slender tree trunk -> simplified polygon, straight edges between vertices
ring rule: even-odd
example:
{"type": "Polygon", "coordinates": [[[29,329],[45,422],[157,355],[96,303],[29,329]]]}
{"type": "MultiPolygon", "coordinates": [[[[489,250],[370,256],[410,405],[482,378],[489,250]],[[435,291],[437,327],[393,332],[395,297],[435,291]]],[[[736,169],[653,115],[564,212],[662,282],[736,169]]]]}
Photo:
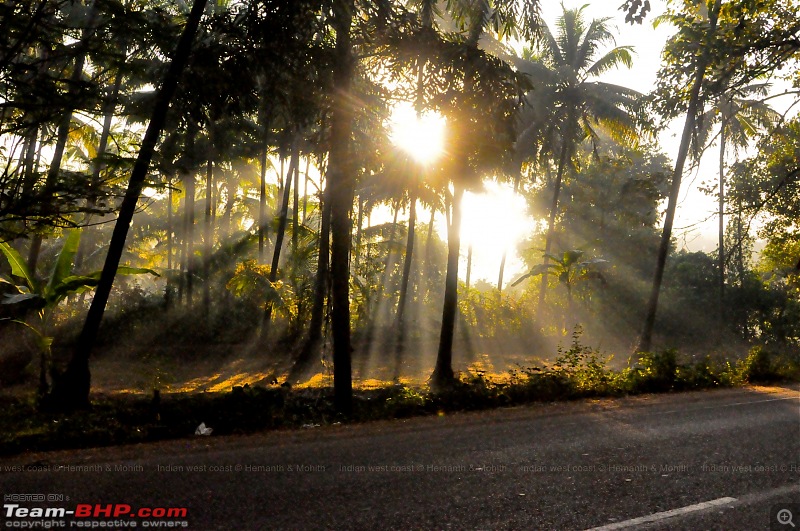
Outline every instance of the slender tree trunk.
{"type": "Polygon", "coordinates": [[[292,179],[298,160],[297,149],[293,149],[283,187],[283,191],[280,214],[279,215],[279,224],[277,230],[275,247],[273,254],[270,272],[270,281],[273,282],[277,281],[277,275],[279,267],[282,248],[286,230],[288,223],[288,215],[290,199],[292,179]]]}
{"type": "Polygon", "coordinates": [[[368,322],[364,336],[362,358],[358,371],[361,378],[365,377],[367,363],[373,351],[373,346],[375,333],[379,323],[384,324],[388,324],[388,319],[385,314],[389,314],[391,305],[386,299],[385,301],[386,287],[391,276],[391,272],[394,268],[394,242],[396,233],[399,210],[399,200],[396,200],[393,205],[394,215],[389,235],[388,242],[387,253],[377,292],[375,297],[376,301],[368,322]]]}
{"type": "Polygon", "coordinates": [[[454,191],[452,203],[452,221],[448,228],[448,256],[441,330],[440,339],[435,369],[431,377],[431,385],[438,390],[448,387],[454,380],[452,364],[452,352],[455,329],[455,324],[458,311],[458,269],[460,253],[461,203],[465,190],[458,184],[454,182],[454,191]]]}
{"type": "Polygon", "coordinates": [[[415,193],[412,193],[410,199],[408,228],[402,276],[397,310],[395,324],[396,331],[395,352],[395,362],[394,379],[398,380],[405,347],[406,324],[405,319],[405,309],[407,302],[413,259],[413,252],[415,240],[416,210],[417,197],[415,193]]]}
{"type": "MultiPolygon", "coordinates": [[[[107,150],[111,127],[122,82],[122,68],[116,74],[109,100],[105,103],[103,111],[104,118],[102,130],[97,149],[97,157],[92,164],[92,173],[90,181],[90,187],[93,193],[89,197],[87,206],[91,209],[96,206],[99,190],[102,185],[100,174],[106,165],[103,159],[107,150]]],[[[88,212],[84,223],[88,225],[84,230],[75,259],[75,267],[78,271],[82,266],[87,248],[91,248],[94,243],[94,231],[89,224],[92,214],[88,212]]]]}
{"type": "Polygon", "coordinates": [[[426,285],[426,291],[429,295],[432,289],[432,280],[434,275],[433,240],[435,217],[436,210],[434,206],[431,209],[431,214],[427,228],[428,230],[425,247],[425,276],[427,280],[426,285]]]}
{"type": "MultiPolygon", "coordinates": [[[[74,99],[77,98],[86,58],[86,47],[95,30],[95,21],[98,15],[94,2],[92,2],[87,26],[82,35],[70,80],[69,103],[62,116],[58,126],[54,151],[45,181],[44,190],[44,198],[45,204],[53,199],[64,153],[69,134],[75,103],[74,99]]],[[[33,239],[27,265],[31,274],[35,276],[38,260],[43,238],[42,233],[37,233],[33,239]]]]}
{"type": "Polygon", "coordinates": [[[543,261],[543,272],[541,276],[541,281],[537,312],[537,317],[542,323],[545,298],[548,282],[547,266],[549,263],[552,243],[555,233],[555,222],[558,210],[559,197],[564,173],[569,157],[569,149],[568,138],[572,135],[569,135],[562,139],[562,144],[557,173],[551,205],[548,225],[548,229],[545,242],[545,255],[543,261]]]}
{"type": "Polygon", "coordinates": [[[212,242],[213,226],[212,211],[213,192],[214,188],[213,184],[214,164],[212,159],[207,160],[206,177],[206,189],[204,235],[203,268],[203,313],[207,319],[210,314],[211,297],[210,294],[210,271],[211,257],[213,249],[212,242]]]}
{"type": "Polygon", "coordinates": [[[416,194],[412,194],[410,198],[409,218],[402,277],[401,281],[396,319],[396,324],[399,325],[403,324],[404,313],[410,282],[413,258],[413,252],[415,240],[415,232],[417,212],[416,207],[417,200],[416,194]]]}
{"type": "MultiPolygon", "coordinates": [[[[196,270],[196,264],[194,248],[195,244],[195,208],[196,188],[195,177],[194,173],[190,171],[185,177],[185,186],[186,190],[185,209],[186,269],[186,298],[187,306],[191,307],[193,303],[194,285],[194,281],[196,270]]],[[[193,132],[189,132],[188,145],[193,146],[193,132]]],[[[190,147],[190,153],[194,147],[190,147]]]]}
{"type": "MultiPolygon", "coordinates": [[[[290,161],[283,188],[283,193],[275,244],[269,276],[269,281],[273,283],[277,281],[282,247],[288,222],[288,213],[290,198],[292,179],[299,160],[297,140],[295,140],[292,150],[290,161]]],[[[263,325],[261,331],[261,340],[264,341],[268,336],[273,307],[269,302],[266,306],[263,325]]]]}
{"type": "Polygon", "coordinates": [[[397,234],[398,220],[400,205],[400,201],[396,200],[394,206],[394,215],[389,236],[387,254],[381,281],[380,290],[381,295],[379,298],[378,310],[382,305],[384,314],[380,317],[380,312],[376,310],[376,322],[379,318],[386,325],[389,321],[393,304],[393,293],[389,294],[389,300],[385,300],[386,289],[392,279],[392,275],[397,261],[397,255],[395,242],[397,234]]]}
{"type": "Polygon", "coordinates": [[[22,189],[23,197],[30,197],[36,184],[36,175],[34,169],[34,163],[36,158],[38,134],[38,127],[33,125],[28,135],[25,146],[25,155],[23,165],[22,189]]]}
{"type": "Polygon", "coordinates": [[[266,117],[266,112],[262,120],[264,128],[264,143],[261,151],[260,168],[260,186],[258,224],[259,252],[259,262],[263,263],[266,252],[265,245],[265,241],[268,236],[268,225],[266,209],[266,201],[267,197],[266,184],[267,162],[269,147],[269,141],[268,136],[269,127],[266,117]]]}
{"type": "Polygon", "coordinates": [[[171,178],[167,178],[168,189],[167,206],[167,227],[166,231],[167,245],[167,271],[169,272],[166,278],[165,301],[165,306],[168,311],[172,307],[172,291],[171,274],[173,267],[173,217],[172,205],[173,201],[173,190],[171,178]]]}
{"type": "Polygon", "coordinates": [[[280,159],[280,165],[277,177],[278,179],[278,187],[279,185],[278,193],[278,197],[282,197],[284,188],[284,180],[283,182],[284,174],[285,158],[281,152],[280,159]]]}
{"type": "Polygon", "coordinates": [[[304,175],[303,203],[302,214],[302,225],[306,223],[308,208],[308,193],[309,173],[311,160],[310,153],[306,158],[306,163],[304,175]]]}
{"type": "Polygon", "coordinates": [[[311,367],[314,357],[320,346],[323,338],[322,330],[324,318],[325,298],[327,293],[330,255],[330,212],[329,189],[327,185],[322,197],[321,214],[321,224],[319,240],[319,248],[318,265],[315,279],[314,294],[307,338],[299,355],[286,381],[293,382],[305,375],[311,367]]]}
{"type": "Polygon", "coordinates": [[[360,261],[362,244],[363,229],[362,231],[363,219],[364,201],[362,196],[359,194],[358,201],[358,211],[356,227],[356,236],[355,251],[353,259],[353,269],[357,272],[360,261]]]}
{"type": "MultiPolygon", "coordinates": [[[[179,245],[178,254],[178,260],[177,267],[179,271],[177,278],[178,301],[179,305],[183,305],[186,288],[186,272],[188,271],[187,260],[187,241],[186,234],[187,226],[186,205],[188,201],[188,197],[186,185],[186,175],[183,175],[180,179],[182,185],[183,201],[183,210],[184,214],[177,223],[178,227],[178,233],[177,244],[179,245]]],[[[180,213],[181,204],[179,200],[178,209],[180,213]]]]}
{"type": "Polygon", "coordinates": [[[226,174],[225,185],[226,197],[220,229],[220,235],[218,239],[225,243],[229,242],[234,231],[233,224],[232,214],[235,206],[238,189],[235,172],[229,170],[226,174]]]}
{"type": "Polygon", "coordinates": [[[725,130],[726,126],[725,116],[723,111],[721,123],[720,136],[719,175],[718,234],[718,242],[719,246],[718,261],[719,274],[718,283],[718,308],[719,328],[720,334],[725,324],[725,262],[726,258],[725,253],[724,230],[725,178],[724,164],[725,160],[726,136],[725,130]]]}
{"type": "Polygon", "coordinates": [[[90,378],[89,361],[123,251],[129,229],[148,171],[155,148],[165,123],[171,99],[175,92],[182,72],[191,53],[193,39],[195,35],[207,0],[195,0],[170,65],[166,73],[157,96],[151,119],[146,132],[121,205],[118,219],[115,225],[102,273],[84,325],[65,373],[58,378],[48,404],[63,409],[86,408],[89,404],[90,378]]]}
{"type": "MultiPolygon", "coordinates": [[[[652,338],[665,266],[671,242],[671,235],[680,189],[684,166],[688,155],[692,131],[695,125],[696,116],[700,106],[700,94],[708,61],[707,52],[702,52],[691,89],[685,122],[672,180],[662,235],[657,257],[651,292],[646,311],[643,329],[637,350],[639,352],[650,352],[652,345],[652,338]]],[[[709,35],[713,35],[716,30],[720,1],[715,1],[710,12],[709,35]]]]}
{"type": "Polygon", "coordinates": [[[351,85],[354,72],[354,60],[351,42],[351,26],[354,14],[354,0],[336,0],[333,5],[333,24],[336,34],[333,80],[333,105],[331,128],[328,184],[331,188],[331,221],[332,251],[331,263],[333,360],[334,368],[334,399],[336,410],[347,417],[352,413],[352,385],[349,284],[350,277],[349,264],[352,232],[349,214],[352,209],[355,187],[355,177],[351,159],[351,138],[353,114],[350,98],[351,85]]]}
{"type": "MultiPolygon", "coordinates": [[[[497,287],[499,293],[502,293],[503,286],[504,272],[505,267],[508,253],[508,249],[504,249],[501,260],[499,271],[497,287]]],[[[519,170],[515,176],[513,191],[514,198],[517,195],[521,177],[522,166],[520,165],[519,170]]]]}
{"type": "Polygon", "coordinates": [[[267,237],[268,226],[268,222],[266,218],[266,160],[267,158],[266,147],[262,153],[261,160],[260,188],[259,203],[259,223],[258,227],[259,247],[259,261],[263,262],[266,251],[265,246],[265,241],[267,237]]]}
{"type": "Polygon", "coordinates": [[[292,237],[292,250],[293,264],[297,256],[299,229],[300,204],[299,197],[299,176],[300,172],[299,165],[299,160],[295,167],[294,175],[293,206],[293,219],[292,226],[293,230],[292,237]]]}
{"type": "Polygon", "coordinates": [[[743,254],[743,232],[742,207],[741,198],[737,198],[737,221],[736,225],[737,237],[737,266],[739,277],[739,286],[744,287],[745,270],[743,254]]]}
{"type": "Polygon", "coordinates": [[[467,262],[467,266],[465,282],[466,288],[469,289],[470,285],[472,265],[473,251],[473,246],[471,243],[468,247],[467,262]]]}

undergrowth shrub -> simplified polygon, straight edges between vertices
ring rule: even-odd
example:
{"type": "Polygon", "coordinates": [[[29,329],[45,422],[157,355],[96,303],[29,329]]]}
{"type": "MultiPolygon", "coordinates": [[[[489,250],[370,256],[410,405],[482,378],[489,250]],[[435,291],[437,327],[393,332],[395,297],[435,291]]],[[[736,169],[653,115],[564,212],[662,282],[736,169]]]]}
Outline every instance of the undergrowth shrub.
{"type": "Polygon", "coordinates": [[[639,353],[637,362],[626,375],[626,387],[629,392],[666,392],[674,388],[678,368],[676,351],[671,349],[656,353],[648,352],[639,353]]]}
{"type": "Polygon", "coordinates": [[[757,383],[769,381],[775,379],[777,375],[773,369],[772,364],[773,355],[766,349],[760,346],[756,346],[751,349],[747,357],[740,363],[740,373],[744,381],[752,383],[757,383]]]}

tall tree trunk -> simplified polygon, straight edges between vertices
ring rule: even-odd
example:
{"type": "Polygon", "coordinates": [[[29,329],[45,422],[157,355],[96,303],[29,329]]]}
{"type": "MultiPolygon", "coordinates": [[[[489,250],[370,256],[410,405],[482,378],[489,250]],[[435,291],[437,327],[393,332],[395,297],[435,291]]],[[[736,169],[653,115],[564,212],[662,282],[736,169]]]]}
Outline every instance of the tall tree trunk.
{"type": "MultiPolygon", "coordinates": [[[[275,246],[273,254],[269,276],[269,281],[275,283],[277,279],[281,253],[287,225],[288,225],[288,213],[290,198],[292,179],[299,160],[299,156],[297,144],[297,140],[295,140],[292,149],[290,161],[283,188],[283,193],[275,246]]],[[[261,341],[265,340],[268,336],[272,313],[273,305],[268,303],[265,310],[264,317],[264,322],[261,331],[261,341]]]]}
{"type": "Polygon", "coordinates": [[[718,308],[719,332],[721,333],[725,324],[725,262],[726,258],[725,253],[724,230],[725,178],[725,172],[724,168],[726,143],[726,123],[724,109],[722,113],[720,136],[719,173],[718,236],[718,243],[719,247],[718,260],[719,275],[718,282],[718,308]]]}
{"type": "Polygon", "coordinates": [[[460,249],[461,206],[464,190],[462,186],[454,182],[451,222],[448,227],[448,256],[443,309],[442,314],[442,325],[435,369],[431,377],[431,385],[438,390],[450,386],[454,380],[454,375],[452,365],[452,352],[455,329],[455,324],[458,311],[458,270],[460,249]]]}
{"type": "MultiPolygon", "coordinates": [[[[121,86],[123,74],[121,68],[116,74],[109,99],[104,104],[103,113],[104,117],[102,130],[97,149],[97,157],[92,164],[92,174],[90,180],[90,187],[93,193],[89,197],[87,206],[91,209],[96,206],[98,193],[102,184],[100,175],[106,165],[103,159],[107,150],[111,127],[121,86]]],[[[94,231],[89,224],[92,214],[87,212],[85,222],[86,226],[75,258],[75,267],[78,271],[82,266],[87,248],[91,248],[94,243],[94,231]]]]}
{"type": "MultiPolygon", "coordinates": [[[[186,273],[185,277],[186,291],[186,300],[187,306],[191,307],[193,303],[194,284],[194,280],[196,272],[196,262],[194,250],[195,242],[195,210],[196,186],[194,173],[190,171],[185,177],[185,187],[186,191],[185,206],[185,221],[186,273]]],[[[194,133],[190,131],[188,141],[189,145],[193,146],[194,133]]],[[[193,147],[189,147],[190,152],[193,151],[193,147]]]]}
{"type": "Polygon", "coordinates": [[[373,351],[373,344],[376,330],[379,323],[387,324],[388,320],[384,315],[389,313],[390,303],[385,300],[386,287],[391,276],[391,272],[394,268],[394,241],[396,233],[399,210],[399,200],[396,200],[393,205],[394,215],[388,239],[387,255],[385,260],[383,269],[375,298],[376,300],[369,319],[364,336],[362,356],[358,371],[361,378],[365,378],[367,365],[373,351]]]}
{"type": "Polygon", "coordinates": [[[306,223],[308,208],[308,194],[309,172],[310,169],[311,157],[309,153],[306,158],[306,164],[304,174],[303,204],[302,213],[302,225],[306,223]]]}
{"type": "Polygon", "coordinates": [[[355,9],[353,0],[335,0],[333,7],[333,24],[336,34],[333,80],[333,106],[331,126],[328,186],[331,186],[331,234],[332,238],[331,275],[331,305],[334,376],[334,399],[336,411],[348,417],[352,412],[352,386],[349,283],[350,277],[349,263],[352,232],[350,218],[355,188],[355,175],[351,160],[351,142],[353,111],[350,96],[352,80],[354,73],[354,60],[351,42],[351,27],[355,9]]]}
{"type": "Polygon", "coordinates": [[[400,326],[403,322],[406,303],[410,282],[413,258],[413,252],[415,240],[415,235],[416,219],[417,215],[416,206],[417,199],[416,194],[412,193],[410,201],[408,228],[402,276],[396,318],[396,324],[400,326]]]}
{"type": "Polygon", "coordinates": [[[391,313],[391,309],[393,305],[393,298],[391,292],[389,295],[389,300],[385,300],[384,294],[385,294],[397,262],[396,241],[400,203],[398,199],[394,204],[394,214],[389,236],[388,243],[387,254],[381,279],[379,303],[376,312],[376,321],[380,320],[384,323],[388,323],[391,313]],[[383,312],[377,311],[382,308],[383,312]],[[383,313],[382,317],[379,313],[383,313]]]}
{"type": "Polygon", "coordinates": [[[299,229],[299,215],[300,210],[299,206],[299,176],[300,172],[299,167],[299,159],[298,163],[295,167],[294,176],[293,204],[292,243],[292,252],[293,264],[297,256],[299,229]]]}
{"type": "Polygon", "coordinates": [[[33,125],[27,137],[25,145],[25,154],[23,164],[22,191],[24,197],[30,197],[36,184],[36,177],[34,169],[34,163],[36,158],[38,134],[39,130],[37,126],[33,125]]]}
{"type": "Polygon", "coordinates": [[[156,99],[152,115],[133,169],[114,229],[103,269],[87,317],[65,373],[56,379],[56,385],[48,401],[48,405],[62,409],[86,408],[89,404],[90,379],[89,361],[123,251],[129,229],[148,171],[155,148],[165,123],[171,99],[175,92],[182,72],[190,56],[194,37],[207,0],[195,0],[170,65],[166,73],[156,99]]]}
{"type": "Polygon", "coordinates": [[[167,245],[167,271],[169,272],[166,278],[165,301],[165,306],[167,310],[171,309],[172,303],[172,288],[171,275],[173,267],[173,247],[174,243],[173,228],[173,211],[172,207],[173,199],[173,189],[171,177],[168,177],[167,182],[168,187],[167,208],[167,227],[166,231],[167,245]]]}
{"type": "Polygon", "coordinates": [[[433,238],[435,218],[436,208],[432,206],[431,213],[427,229],[428,231],[425,246],[425,267],[424,272],[426,280],[426,294],[429,294],[432,290],[433,285],[432,280],[434,275],[433,238]]]}
{"type": "Polygon", "coordinates": [[[743,246],[743,231],[742,208],[741,198],[737,197],[736,203],[737,215],[736,231],[737,233],[736,239],[737,243],[737,267],[739,278],[739,286],[744,287],[745,272],[743,246]]]}
{"type": "Polygon", "coordinates": [[[362,244],[363,228],[362,230],[363,220],[364,200],[362,195],[359,195],[358,200],[358,210],[356,227],[355,250],[353,260],[353,269],[358,272],[358,266],[360,261],[362,244]]]}
{"type": "Polygon", "coordinates": [[[413,252],[415,240],[416,212],[417,197],[415,191],[411,194],[410,200],[408,228],[402,276],[395,323],[396,332],[395,349],[395,361],[394,380],[398,379],[405,347],[406,324],[405,319],[405,309],[407,302],[413,259],[413,252]]]}
{"type": "Polygon", "coordinates": [[[548,281],[547,266],[549,263],[552,243],[555,233],[555,220],[557,215],[559,198],[564,173],[569,157],[569,139],[572,135],[566,135],[562,140],[562,144],[557,173],[550,210],[550,214],[548,224],[548,229],[545,242],[545,255],[543,261],[543,272],[541,276],[541,283],[537,311],[536,315],[541,324],[543,317],[543,312],[548,281]]]}
{"type": "MultiPolygon", "coordinates": [[[[690,93],[686,117],[672,180],[662,235],[658,251],[651,292],[646,311],[643,329],[636,352],[647,352],[651,350],[652,344],[652,338],[667,256],[669,251],[671,240],[671,235],[680,189],[684,166],[688,155],[691,137],[700,105],[700,94],[708,61],[708,52],[702,50],[690,93]]],[[[718,15],[721,1],[714,1],[709,14],[709,36],[713,35],[716,30],[718,15]]]]}
{"type": "Polygon", "coordinates": [[[263,263],[266,252],[265,241],[268,237],[268,223],[266,209],[266,184],[267,162],[269,147],[269,134],[268,136],[269,127],[265,110],[262,116],[262,122],[264,129],[264,143],[261,151],[260,168],[259,214],[258,213],[259,262],[263,263]]]}
{"type": "Polygon", "coordinates": [[[473,252],[473,245],[470,243],[468,247],[467,262],[467,267],[465,281],[466,288],[469,289],[470,285],[471,275],[472,264],[473,252]]]}
{"type": "MultiPolygon", "coordinates": [[[[68,106],[61,117],[57,130],[55,147],[44,185],[44,199],[45,204],[53,199],[64,153],[69,134],[75,103],[74,99],[77,98],[86,58],[86,47],[95,30],[95,23],[98,13],[93,1],[89,13],[89,19],[87,23],[87,27],[83,30],[81,40],[77,48],[77,52],[69,84],[70,85],[68,106]]],[[[35,277],[38,260],[43,238],[42,233],[37,233],[34,237],[28,259],[28,269],[35,277]]]]}
{"type": "MultiPolygon", "coordinates": [[[[238,191],[235,172],[231,171],[225,172],[225,180],[224,185],[226,192],[226,196],[222,215],[221,217],[218,241],[225,243],[229,242],[231,236],[233,231],[232,213],[235,205],[236,195],[238,191]]],[[[217,215],[215,207],[214,218],[216,219],[217,215]]],[[[218,193],[218,198],[221,198],[221,193],[218,193]]],[[[218,205],[220,201],[219,200],[214,203],[218,205]]]]}
{"type": "Polygon", "coordinates": [[[210,314],[210,307],[211,303],[210,290],[210,271],[211,257],[213,249],[212,242],[213,227],[212,210],[212,204],[214,193],[213,177],[214,171],[214,164],[212,159],[207,160],[206,177],[206,188],[204,233],[203,270],[203,312],[207,319],[210,314]]]}
{"type": "MultiPolygon", "coordinates": [[[[186,184],[186,174],[179,178],[182,186],[183,198],[183,210],[184,214],[177,223],[178,228],[177,230],[178,236],[176,244],[179,246],[178,253],[177,267],[179,272],[176,276],[177,280],[178,301],[179,305],[183,305],[186,289],[186,272],[188,271],[187,260],[187,239],[186,234],[187,226],[186,205],[188,201],[188,196],[186,184]]],[[[179,213],[181,209],[181,204],[179,200],[178,209],[179,213]]]]}
{"type": "Polygon", "coordinates": [[[329,189],[326,185],[322,200],[321,221],[319,244],[318,266],[315,279],[314,292],[307,338],[287,379],[291,383],[304,376],[311,367],[314,360],[314,355],[319,349],[323,337],[322,333],[325,305],[325,298],[327,294],[330,256],[330,212],[329,189]]]}
{"type": "MultiPolygon", "coordinates": [[[[503,286],[504,272],[505,267],[508,253],[508,249],[504,249],[502,256],[499,270],[498,281],[497,286],[498,292],[502,293],[503,286]]],[[[514,198],[516,197],[521,179],[522,166],[521,164],[519,169],[515,176],[513,191],[514,198]]]]}

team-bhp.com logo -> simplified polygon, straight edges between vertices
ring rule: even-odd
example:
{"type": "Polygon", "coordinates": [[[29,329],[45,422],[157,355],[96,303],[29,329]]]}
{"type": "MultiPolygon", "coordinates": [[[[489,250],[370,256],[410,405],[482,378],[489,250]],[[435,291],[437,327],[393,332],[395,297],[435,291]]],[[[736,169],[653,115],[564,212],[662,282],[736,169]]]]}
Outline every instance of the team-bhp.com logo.
{"type": "Polygon", "coordinates": [[[77,504],[75,509],[52,507],[24,507],[18,504],[6,503],[3,507],[6,520],[4,528],[32,528],[87,527],[92,528],[101,527],[128,528],[135,527],[168,528],[187,527],[188,508],[183,507],[143,507],[135,508],[127,504],[77,504]],[[33,519],[40,519],[43,524],[31,525],[33,519]],[[66,519],[72,519],[68,526],[66,519]],[[43,525],[46,521],[51,525],[43,525]]]}

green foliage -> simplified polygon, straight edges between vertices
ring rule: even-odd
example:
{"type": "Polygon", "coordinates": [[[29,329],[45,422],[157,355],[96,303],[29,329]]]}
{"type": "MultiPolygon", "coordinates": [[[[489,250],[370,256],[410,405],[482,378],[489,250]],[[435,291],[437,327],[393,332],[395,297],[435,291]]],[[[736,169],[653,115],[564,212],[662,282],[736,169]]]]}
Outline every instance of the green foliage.
{"type": "MultiPolygon", "coordinates": [[[[37,281],[17,251],[7,243],[0,241],[0,249],[11,267],[12,275],[25,280],[26,285],[16,285],[8,280],[0,278],[6,285],[10,285],[18,294],[7,295],[0,303],[18,310],[23,317],[29,310],[37,310],[38,324],[29,323],[23,318],[11,320],[12,322],[23,326],[34,334],[40,353],[39,393],[43,395],[47,390],[46,372],[51,361],[51,349],[54,339],[51,335],[50,326],[51,315],[63,300],[71,295],[88,291],[97,286],[102,272],[98,271],[87,275],[77,276],[71,274],[74,260],[80,243],[81,231],[75,228],[67,233],[49,278],[46,284],[37,281]]],[[[145,274],[160,276],[154,270],[146,268],[118,267],[118,276],[145,274]]]]}
{"type": "Polygon", "coordinates": [[[565,350],[562,346],[558,346],[558,356],[549,371],[562,374],[566,380],[573,382],[575,390],[578,394],[607,394],[612,390],[613,376],[607,367],[607,364],[611,358],[602,358],[598,350],[582,344],[580,338],[582,331],[580,327],[575,327],[572,334],[572,342],[569,348],[565,350]]]}
{"type": "Polygon", "coordinates": [[[535,320],[530,302],[524,295],[520,296],[514,293],[502,294],[492,287],[485,289],[467,288],[462,285],[459,297],[459,308],[465,322],[478,337],[491,337],[505,339],[523,336],[530,331],[530,326],[535,320]]]}
{"type": "Polygon", "coordinates": [[[756,346],[751,349],[746,358],[737,364],[736,369],[738,381],[753,383],[766,383],[786,381],[796,381],[800,375],[800,353],[795,349],[777,351],[769,349],[763,346],[756,346]]]}
{"type": "Polygon", "coordinates": [[[657,353],[640,353],[637,362],[627,376],[632,389],[648,392],[663,392],[671,390],[674,386],[677,374],[677,353],[673,350],[668,350],[657,353]]]}
{"type": "Polygon", "coordinates": [[[269,279],[270,267],[258,264],[256,260],[247,260],[238,264],[233,277],[227,282],[226,287],[234,296],[248,299],[254,301],[263,308],[268,304],[284,305],[284,299],[281,292],[286,292],[282,281],[271,282],[269,279]]]}
{"type": "MultiPolygon", "coordinates": [[[[47,283],[43,284],[36,280],[17,251],[6,242],[0,242],[0,248],[12,269],[12,275],[24,279],[27,284],[16,286],[18,296],[7,296],[2,303],[11,305],[24,304],[26,308],[35,307],[48,311],[53,309],[68,296],[92,289],[97,286],[102,272],[98,271],[84,275],[72,275],[73,262],[80,243],[81,231],[74,228],[67,233],[47,283]]],[[[137,268],[121,266],[116,273],[120,276],[148,274],[158,277],[158,273],[148,268],[137,268]]],[[[12,283],[0,277],[7,285],[12,283]]]]}
{"type": "MultiPolygon", "coordinates": [[[[727,361],[720,363],[708,357],[691,364],[679,364],[677,351],[642,353],[634,365],[618,371],[607,367],[611,357],[602,357],[599,351],[580,343],[580,330],[576,328],[569,348],[559,348],[556,360],[551,365],[536,365],[511,371],[507,379],[494,381],[481,371],[465,374],[447,390],[436,394],[425,388],[397,385],[370,390],[356,391],[352,420],[358,421],[426,415],[440,415],[453,411],[485,409],[533,402],[735,386],[748,382],[790,379],[800,382],[800,356],[780,355],[758,348],[737,366],[727,361]]],[[[144,395],[107,396],[95,402],[93,410],[67,415],[40,412],[31,400],[3,397],[0,419],[0,454],[91,445],[106,445],[192,436],[197,425],[202,422],[213,428],[215,434],[249,433],[263,429],[311,427],[342,421],[334,411],[331,389],[297,389],[273,385],[266,387],[245,385],[224,393],[162,394],[157,398],[144,395]]],[[[166,374],[158,371],[153,374],[153,383],[159,384],[166,374]]]]}

